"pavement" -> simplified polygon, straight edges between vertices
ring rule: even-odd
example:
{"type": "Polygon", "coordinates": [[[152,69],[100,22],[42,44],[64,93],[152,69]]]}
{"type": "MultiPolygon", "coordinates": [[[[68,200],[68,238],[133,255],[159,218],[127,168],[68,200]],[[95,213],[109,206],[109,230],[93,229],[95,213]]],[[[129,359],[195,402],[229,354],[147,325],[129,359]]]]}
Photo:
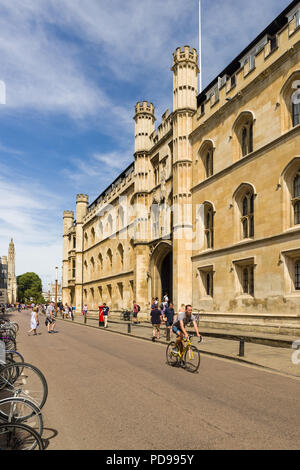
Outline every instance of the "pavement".
{"type": "MultiPolygon", "coordinates": [[[[110,324],[109,330],[83,326],[80,322],[58,321],[56,325],[57,334],[49,334],[41,316],[37,336],[27,336],[30,322],[30,312],[16,312],[11,315],[19,324],[20,328],[17,338],[18,349],[26,361],[38,367],[47,379],[49,392],[47,401],[42,410],[45,428],[43,435],[47,450],[129,450],[134,455],[137,450],[190,450],[281,449],[290,450],[299,448],[300,431],[297,417],[300,413],[299,379],[265,369],[202,354],[199,373],[192,374],[181,368],[170,367],[166,363],[166,344],[153,344],[150,339],[151,331],[150,327],[136,328],[143,339],[120,333],[127,329],[127,325],[110,324]]],[[[232,354],[236,354],[236,345],[232,354]]]]}
{"type": "MultiPolygon", "coordinates": [[[[280,335],[248,334],[246,332],[214,330],[203,330],[200,323],[200,331],[204,338],[204,343],[199,344],[196,337],[191,341],[197,346],[200,352],[204,354],[227,359],[279,372],[294,377],[300,377],[300,351],[295,351],[292,347],[293,340],[289,337],[280,335]],[[245,357],[239,357],[239,342],[237,339],[241,337],[246,337],[249,342],[245,342],[245,357]],[[284,347],[275,347],[263,344],[257,344],[257,342],[268,342],[280,345],[284,347]],[[222,336],[234,338],[236,339],[223,339],[222,336]],[[209,335],[215,335],[219,337],[212,337],[209,335]],[[295,364],[296,360],[299,364],[295,364]]],[[[152,341],[152,326],[148,323],[142,323],[132,327],[130,336],[149,341],[152,341]]],[[[108,330],[100,329],[122,335],[128,335],[128,324],[114,317],[109,319],[108,330]]],[[[80,316],[75,318],[74,322],[85,327],[95,328],[99,329],[98,319],[93,317],[88,317],[86,326],[84,323],[84,318],[80,316]]],[[[166,330],[163,325],[161,328],[161,339],[156,343],[167,344],[169,342],[165,337],[166,330]]],[[[175,340],[175,335],[171,334],[171,341],[175,340]]],[[[71,320],[62,320],[65,322],[71,322],[71,320]]]]}

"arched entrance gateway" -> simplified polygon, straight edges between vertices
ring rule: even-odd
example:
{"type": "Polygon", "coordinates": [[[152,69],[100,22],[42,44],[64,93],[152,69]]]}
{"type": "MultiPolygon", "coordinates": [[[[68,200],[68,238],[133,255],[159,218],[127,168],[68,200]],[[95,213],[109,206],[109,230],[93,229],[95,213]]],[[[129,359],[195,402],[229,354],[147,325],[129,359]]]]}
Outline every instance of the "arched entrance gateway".
{"type": "Polygon", "coordinates": [[[156,297],[161,301],[164,294],[168,292],[169,299],[172,300],[173,296],[173,262],[172,247],[171,243],[166,242],[162,242],[156,246],[152,253],[150,262],[151,298],[156,297]]]}

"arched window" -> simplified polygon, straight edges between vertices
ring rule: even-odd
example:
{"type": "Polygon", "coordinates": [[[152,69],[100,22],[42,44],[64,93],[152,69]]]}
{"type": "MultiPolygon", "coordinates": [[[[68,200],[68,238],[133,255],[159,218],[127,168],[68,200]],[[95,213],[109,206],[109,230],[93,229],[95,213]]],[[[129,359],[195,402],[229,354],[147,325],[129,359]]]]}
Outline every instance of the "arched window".
{"type": "Polygon", "coordinates": [[[108,266],[111,270],[112,267],[112,263],[113,257],[111,249],[110,248],[107,252],[107,256],[108,266]]]}
{"type": "Polygon", "coordinates": [[[292,201],[294,212],[294,224],[299,226],[300,222],[300,168],[294,178],[293,185],[293,197],[292,201]]]}
{"type": "Polygon", "coordinates": [[[84,236],[85,248],[88,248],[88,235],[86,232],[84,236]]]}
{"type": "Polygon", "coordinates": [[[289,78],[281,90],[280,97],[281,113],[282,131],[285,132],[296,126],[300,124],[300,70],[296,70],[289,78]]]}
{"type": "Polygon", "coordinates": [[[212,149],[207,152],[205,160],[205,165],[206,177],[208,178],[212,176],[213,174],[213,153],[212,149]]]}
{"type": "Polygon", "coordinates": [[[253,122],[249,121],[248,120],[242,128],[241,133],[241,143],[242,155],[243,157],[253,152],[253,122]]]}
{"type": "Polygon", "coordinates": [[[214,145],[212,140],[207,140],[205,141],[204,141],[200,148],[199,153],[199,158],[201,162],[202,160],[203,169],[201,172],[203,176],[203,178],[210,178],[214,173],[214,145]]]}
{"type": "Polygon", "coordinates": [[[123,227],[124,228],[125,219],[124,218],[124,209],[120,205],[118,212],[118,226],[120,231],[123,227]]]}
{"type": "Polygon", "coordinates": [[[242,214],[241,221],[243,229],[243,237],[244,239],[249,238],[254,238],[254,196],[253,192],[248,192],[243,199],[242,206],[242,214]]]}
{"type": "Polygon", "coordinates": [[[234,204],[234,209],[235,217],[234,215],[235,229],[235,241],[238,242],[241,240],[254,238],[255,232],[255,198],[256,196],[255,191],[252,185],[248,183],[242,183],[236,191],[233,196],[234,204]]]}
{"type": "Polygon", "coordinates": [[[121,243],[118,247],[118,251],[120,260],[120,264],[122,270],[124,266],[124,249],[121,243]]]}
{"type": "Polygon", "coordinates": [[[205,204],[204,211],[204,229],[205,233],[206,249],[213,249],[214,247],[214,212],[213,208],[211,204],[205,204]]]}
{"type": "Polygon", "coordinates": [[[101,273],[103,269],[103,257],[101,253],[98,255],[98,260],[99,264],[100,272],[101,273]]]}
{"type": "Polygon", "coordinates": [[[155,239],[159,238],[159,204],[158,204],[154,202],[151,207],[151,212],[152,230],[152,238],[155,239]]]}
{"type": "Polygon", "coordinates": [[[94,228],[92,228],[91,233],[91,243],[94,244],[95,242],[95,232],[94,228]]]}
{"type": "Polygon", "coordinates": [[[254,119],[253,113],[249,111],[244,111],[246,112],[242,112],[235,122],[233,128],[233,137],[234,153],[237,154],[237,158],[242,158],[253,152],[254,148],[254,137],[253,133],[254,125],[255,120],[254,119]]]}

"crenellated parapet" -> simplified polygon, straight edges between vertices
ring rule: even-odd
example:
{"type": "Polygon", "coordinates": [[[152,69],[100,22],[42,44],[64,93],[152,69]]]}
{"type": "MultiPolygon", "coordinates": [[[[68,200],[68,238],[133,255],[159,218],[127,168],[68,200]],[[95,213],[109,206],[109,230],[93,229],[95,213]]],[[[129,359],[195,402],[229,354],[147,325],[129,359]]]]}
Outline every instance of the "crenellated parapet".
{"type": "Polygon", "coordinates": [[[151,147],[150,135],[152,134],[155,128],[155,106],[150,102],[145,101],[141,102],[138,102],[135,107],[135,114],[134,118],[135,122],[135,153],[149,151],[151,147]]]}
{"type": "Polygon", "coordinates": [[[191,46],[184,46],[184,48],[178,47],[174,53],[173,54],[173,67],[175,67],[180,64],[187,63],[193,63],[197,68],[198,70],[198,54],[196,49],[192,48],[189,47],[191,46]]]}
{"type": "Polygon", "coordinates": [[[173,71],[173,111],[175,112],[185,109],[197,110],[198,79],[199,68],[198,67],[198,55],[196,50],[192,49],[188,46],[186,46],[182,49],[178,47],[173,55],[173,66],[171,70],[173,71]]]}
{"type": "Polygon", "coordinates": [[[74,212],[72,211],[64,211],[63,216],[64,219],[71,218],[69,219],[74,219],[74,212]]]}
{"type": "Polygon", "coordinates": [[[78,194],[76,200],[77,203],[88,203],[89,201],[89,196],[85,194],[78,194]]]}

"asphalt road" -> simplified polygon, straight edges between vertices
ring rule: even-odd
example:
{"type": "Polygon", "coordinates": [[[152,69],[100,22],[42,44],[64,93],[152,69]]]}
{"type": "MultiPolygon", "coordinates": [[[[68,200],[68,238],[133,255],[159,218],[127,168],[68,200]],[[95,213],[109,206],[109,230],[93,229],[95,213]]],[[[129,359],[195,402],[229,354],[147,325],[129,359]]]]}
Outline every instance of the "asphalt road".
{"type": "Polygon", "coordinates": [[[49,390],[48,400],[43,410],[46,429],[44,435],[48,450],[96,450],[100,449],[117,450],[145,449],[150,450],[239,449],[298,449],[300,436],[299,421],[300,411],[299,380],[223,360],[202,356],[200,374],[191,374],[181,369],[166,366],[164,346],[64,322],[57,322],[58,334],[48,334],[42,316],[38,337],[28,337],[30,318],[29,311],[13,315],[21,326],[18,338],[18,349],[25,356],[25,360],[41,369],[47,379],[49,390]]]}

